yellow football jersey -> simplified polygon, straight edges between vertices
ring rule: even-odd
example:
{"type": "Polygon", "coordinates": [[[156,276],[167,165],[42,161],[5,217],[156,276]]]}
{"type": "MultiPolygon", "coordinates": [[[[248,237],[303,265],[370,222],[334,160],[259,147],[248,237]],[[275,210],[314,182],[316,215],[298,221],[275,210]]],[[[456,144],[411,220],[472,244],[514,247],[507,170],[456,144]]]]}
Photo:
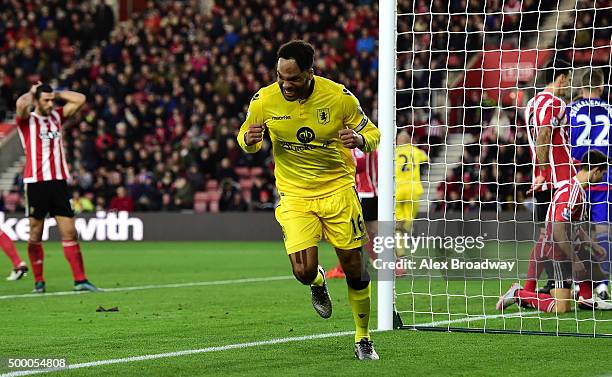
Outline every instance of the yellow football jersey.
{"type": "Polygon", "coordinates": [[[375,150],[379,144],[380,134],[378,129],[363,112],[356,97],[342,85],[320,76],[314,76],[314,90],[308,98],[292,102],[285,100],[277,83],[272,84],[259,90],[252,98],[246,120],[242,125],[238,137],[238,143],[247,153],[256,153],[261,147],[261,142],[250,146],[246,145],[244,138],[250,124],[265,124],[265,132],[269,132],[272,143],[275,166],[276,185],[280,195],[307,198],[314,198],[330,195],[342,188],[354,186],[355,167],[349,148],[344,148],[337,133],[342,129],[350,128],[363,135],[365,142],[363,149],[366,153],[375,150]]]}
{"type": "Polygon", "coordinates": [[[422,195],[423,189],[420,176],[420,165],[429,160],[425,152],[418,148],[411,145],[401,145],[396,147],[396,200],[418,200],[418,196],[422,195]]]}

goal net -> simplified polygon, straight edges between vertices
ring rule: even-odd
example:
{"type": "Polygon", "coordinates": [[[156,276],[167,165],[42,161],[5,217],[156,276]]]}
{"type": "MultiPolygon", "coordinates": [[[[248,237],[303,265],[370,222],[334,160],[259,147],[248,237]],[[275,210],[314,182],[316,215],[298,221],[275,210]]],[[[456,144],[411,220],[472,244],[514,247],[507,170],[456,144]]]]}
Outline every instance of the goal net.
{"type": "MultiPolygon", "coordinates": [[[[612,311],[603,311],[608,303],[609,255],[601,256],[577,237],[579,227],[608,253],[610,235],[607,219],[593,225],[591,214],[592,203],[585,207],[587,221],[570,219],[566,228],[571,251],[587,270],[577,278],[575,269],[564,275],[560,269],[567,267],[562,258],[542,258],[558,239],[553,237],[537,242],[547,225],[536,215],[533,188],[535,177],[526,107],[530,99],[547,88],[560,62],[567,61],[571,65],[569,91],[555,91],[569,108],[581,98],[590,78],[602,74],[604,82],[599,97],[608,103],[610,74],[612,3],[608,1],[558,0],[509,0],[477,1],[397,0],[395,11],[395,66],[394,111],[392,117],[383,119],[385,103],[380,103],[379,121],[384,136],[380,154],[384,161],[389,146],[393,149],[395,162],[393,209],[386,205],[388,194],[380,193],[381,211],[394,211],[394,235],[379,233],[378,246],[392,248],[393,276],[379,272],[379,280],[393,280],[392,289],[380,288],[379,304],[389,297],[393,301],[394,327],[477,332],[512,332],[566,335],[612,336],[612,311]],[[506,301],[497,302],[516,282],[526,289],[526,281],[537,280],[536,289],[529,293],[510,292],[506,301]],[[394,121],[393,140],[389,140],[390,127],[383,125],[389,119],[394,121]],[[382,242],[393,235],[393,246],[382,242]],[[584,288],[592,290],[590,302],[584,288]],[[537,244],[539,252],[531,253],[537,244]]],[[[608,134],[612,112],[603,114],[592,125],[588,103],[581,124],[581,146],[609,146],[608,134]]],[[[569,111],[549,124],[560,127],[569,150],[575,137],[568,121],[569,111]]],[[[386,42],[381,28],[381,77],[385,76],[384,65],[386,42]]],[[[591,200],[592,186],[586,187],[584,202],[591,200]]],[[[597,190],[606,191],[610,184],[599,184],[597,190]]],[[[389,316],[379,308],[379,316],[389,316]]]]}

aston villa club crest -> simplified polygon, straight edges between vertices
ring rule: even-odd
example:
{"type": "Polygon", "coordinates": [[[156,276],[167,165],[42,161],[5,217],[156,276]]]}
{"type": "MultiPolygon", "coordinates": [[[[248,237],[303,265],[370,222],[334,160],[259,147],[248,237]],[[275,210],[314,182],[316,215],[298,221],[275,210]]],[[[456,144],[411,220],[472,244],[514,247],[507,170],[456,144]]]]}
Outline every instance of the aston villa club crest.
{"type": "Polygon", "coordinates": [[[330,119],[330,112],[329,108],[320,108],[322,109],[317,109],[317,117],[319,124],[325,124],[329,123],[330,119]]]}

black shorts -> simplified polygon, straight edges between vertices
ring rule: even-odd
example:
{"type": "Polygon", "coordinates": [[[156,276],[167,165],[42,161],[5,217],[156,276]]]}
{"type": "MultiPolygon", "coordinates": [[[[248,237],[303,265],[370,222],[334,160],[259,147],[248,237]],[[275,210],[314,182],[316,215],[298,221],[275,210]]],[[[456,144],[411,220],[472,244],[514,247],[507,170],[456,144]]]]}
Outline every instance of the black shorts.
{"type": "Polygon", "coordinates": [[[70,203],[70,197],[68,187],[65,180],[53,180],[25,184],[26,202],[26,217],[32,217],[41,220],[45,218],[48,214],[53,217],[57,216],[70,217],[74,217],[74,212],[70,203]]]}
{"type": "Polygon", "coordinates": [[[555,191],[554,189],[543,191],[539,191],[534,193],[535,204],[535,220],[538,222],[545,222],[547,213],[555,191]]]}
{"type": "Polygon", "coordinates": [[[571,288],[573,279],[573,266],[571,261],[567,260],[547,260],[551,263],[545,263],[544,266],[549,279],[554,280],[555,284],[555,288],[560,289],[564,288],[567,289],[571,288]]]}
{"type": "Polygon", "coordinates": [[[378,197],[373,197],[371,198],[362,198],[361,203],[363,212],[364,222],[369,222],[377,220],[378,208],[378,197]]]}
{"type": "Polygon", "coordinates": [[[544,264],[544,268],[547,273],[549,280],[554,280],[555,288],[563,288],[570,289],[573,281],[593,280],[596,281],[604,280],[608,277],[600,270],[600,263],[594,262],[590,252],[585,249],[581,249],[577,253],[578,258],[583,262],[586,272],[578,273],[573,270],[573,262],[565,257],[560,249],[554,253],[556,259],[548,257],[539,262],[544,264]]]}

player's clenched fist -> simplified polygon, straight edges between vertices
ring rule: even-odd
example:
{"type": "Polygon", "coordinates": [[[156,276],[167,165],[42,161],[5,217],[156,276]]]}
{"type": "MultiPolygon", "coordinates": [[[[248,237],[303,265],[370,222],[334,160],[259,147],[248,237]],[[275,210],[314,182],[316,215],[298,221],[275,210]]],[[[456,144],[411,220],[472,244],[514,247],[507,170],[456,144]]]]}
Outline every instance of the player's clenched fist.
{"type": "Polygon", "coordinates": [[[42,83],[41,81],[37,81],[37,83],[32,85],[29,92],[31,95],[35,95],[35,93],[37,89],[42,83]]]}
{"type": "Polygon", "coordinates": [[[250,125],[248,130],[245,134],[245,143],[248,145],[252,145],[257,143],[263,140],[263,138],[264,124],[253,124],[251,125],[250,125]]]}
{"type": "Polygon", "coordinates": [[[351,129],[343,129],[339,131],[339,136],[342,143],[344,147],[351,149],[356,148],[360,148],[364,146],[365,141],[362,135],[358,134],[358,133],[351,129]]]}

